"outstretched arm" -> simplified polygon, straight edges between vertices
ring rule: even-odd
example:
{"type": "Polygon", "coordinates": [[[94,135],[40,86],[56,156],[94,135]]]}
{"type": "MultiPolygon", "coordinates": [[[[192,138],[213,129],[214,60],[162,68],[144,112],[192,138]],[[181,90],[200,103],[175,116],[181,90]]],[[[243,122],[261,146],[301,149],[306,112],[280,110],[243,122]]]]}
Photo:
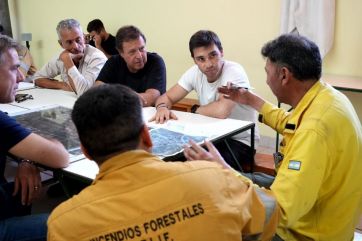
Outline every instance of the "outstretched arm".
{"type": "Polygon", "coordinates": [[[222,95],[220,95],[218,99],[206,105],[201,105],[203,106],[198,107],[195,113],[211,117],[217,118],[224,119],[229,117],[236,103],[226,98],[222,95]]]}
{"type": "Polygon", "coordinates": [[[219,93],[223,94],[224,97],[240,104],[243,104],[248,105],[255,109],[255,110],[260,111],[262,107],[265,102],[265,100],[255,94],[244,88],[240,88],[236,86],[229,82],[228,82],[227,86],[223,86],[218,88],[219,93]]]}
{"type": "Polygon", "coordinates": [[[177,84],[174,86],[164,94],[158,98],[155,104],[156,110],[157,110],[156,114],[148,121],[154,121],[157,123],[161,123],[161,124],[169,120],[170,119],[178,119],[170,109],[174,103],[178,102],[180,100],[185,97],[188,93],[185,89],[184,89],[179,85],[177,84]]]}

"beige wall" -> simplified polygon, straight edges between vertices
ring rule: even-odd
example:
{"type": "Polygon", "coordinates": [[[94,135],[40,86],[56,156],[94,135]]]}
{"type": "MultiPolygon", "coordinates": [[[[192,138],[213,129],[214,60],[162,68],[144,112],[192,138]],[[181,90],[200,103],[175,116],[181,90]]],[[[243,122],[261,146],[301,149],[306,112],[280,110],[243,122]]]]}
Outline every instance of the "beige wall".
{"type": "MultiPolygon", "coordinates": [[[[324,73],[358,77],[362,83],[362,7],[362,1],[358,0],[336,0],[336,19],[334,47],[326,57],[324,61],[324,73]]],[[[362,93],[358,93],[346,91],[342,91],[351,101],[358,114],[360,121],[362,121],[362,93]]]]}
{"type": "MultiPolygon", "coordinates": [[[[136,1],[114,0],[82,0],[78,1],[62,0],[9,0],[12,10],[12,22],[18,21],[13,28],[18,28],[19,32],[30,32],[34,35],[31,44],[31,51],[38,66],[42,65],[55,54],[60,51],[55,30],[56,24],[63,18],[76,18],[81,22],[84,32],[88,22],[96,17],[102,19],[108,31],[114,34],[120,26],[127,24],[135,24],[146,34],[148,50],[157,52],[165,59],[167,70],[167,89],[175,84],[182,73],[193,64],[188,48],[188,40],[193,33],[200,29],[210,29],[216,32],[221,39],[224,48],[225,58],[241,63],[244,67],[256,92],[275,103],[276,101],[271,92],[265,83],[264,61],[260,55],[260,49],[265,42],[279,35],[280,15],[280,1],[261,0],[257,1],[235,0],[224,1],[220,0],[194,0],[172,1],[160,0],[136,1]]],[[[329,73],[356,76],[362,77],[362,24],[362,0],[337,0],[337,10],[336,39],[334,48],[325,60],[324,72],[329,73]]],[[[362,120],[362,105],[356,101],[361,99],[362,95],[347,93],[351,100],[358,110],[360,118],[362,120]]],[[[269,128],[261,127],[263,135],[275,135],[269,128]]]]}

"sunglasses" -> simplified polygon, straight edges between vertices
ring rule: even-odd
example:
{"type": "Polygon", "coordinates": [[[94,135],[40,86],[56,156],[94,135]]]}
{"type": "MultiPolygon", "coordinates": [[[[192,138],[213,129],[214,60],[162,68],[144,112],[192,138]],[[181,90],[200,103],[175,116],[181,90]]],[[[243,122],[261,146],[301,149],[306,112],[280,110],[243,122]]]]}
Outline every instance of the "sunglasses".
{"type": "Polygon", "coordinates": [[[18,103],[22,102],[26,100],[33,99],[33,96],[29,94],[16,94],[15,99],[16,102],[18,103]]]}

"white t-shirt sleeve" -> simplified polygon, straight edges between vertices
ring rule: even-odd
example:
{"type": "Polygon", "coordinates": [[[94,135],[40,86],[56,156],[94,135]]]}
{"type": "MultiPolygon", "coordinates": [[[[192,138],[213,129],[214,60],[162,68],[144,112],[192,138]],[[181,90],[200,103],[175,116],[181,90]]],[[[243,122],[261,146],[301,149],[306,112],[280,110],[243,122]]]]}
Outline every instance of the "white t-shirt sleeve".
{"type": "Polygon", "coordinates": [[[100,51],[96,51],[96,52],[87,53],[84,58],[84,62],[82,67],[81,69],[81,73],[74,65],[72,68],[68,69],[68,74],[72,79],[74,83],[77,92],[77,96],[78,95],[84,94],[83,93],[94,85],[94,83],[107,59],[104,54],[100,51]]]}
{"type": "Polygon", "coordinates": [[[199,70],[197,66],[195,65],[186,71],[181,77],[178,82],[179,85],[187,91],[189,92],[195,89],[195,84],[197,80],[197,74],[199,70]]]}
{"type": "Polygon", "coordinates": [[[233,62],[226,62],[225,66],[223,67],[226,68],[223,72],[222,81],[221,85],[226,85],[228,81],[229,82],[230,82],[237,86],[241,87],[250,88],[250,83],[248,79],[248,77],[245,71],[241,65],[233,62]]]}

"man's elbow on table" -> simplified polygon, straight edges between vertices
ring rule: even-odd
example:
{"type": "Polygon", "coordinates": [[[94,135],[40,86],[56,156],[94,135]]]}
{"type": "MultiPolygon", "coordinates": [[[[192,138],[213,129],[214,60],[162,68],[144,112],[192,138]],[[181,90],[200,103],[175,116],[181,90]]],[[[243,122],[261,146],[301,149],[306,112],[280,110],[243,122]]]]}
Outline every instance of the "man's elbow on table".
{"type": "Polygon", "coordinates": [[[10,153],[18,157],[23,159],[27,159],[48,167],[55,168],[62,168],[68,166],[69,162],[69,155],[63,144],[56,140],[49,140],[40,136],[36,134],[32,133],[20,142],[14,146],[9,150],[10,153]]]}

